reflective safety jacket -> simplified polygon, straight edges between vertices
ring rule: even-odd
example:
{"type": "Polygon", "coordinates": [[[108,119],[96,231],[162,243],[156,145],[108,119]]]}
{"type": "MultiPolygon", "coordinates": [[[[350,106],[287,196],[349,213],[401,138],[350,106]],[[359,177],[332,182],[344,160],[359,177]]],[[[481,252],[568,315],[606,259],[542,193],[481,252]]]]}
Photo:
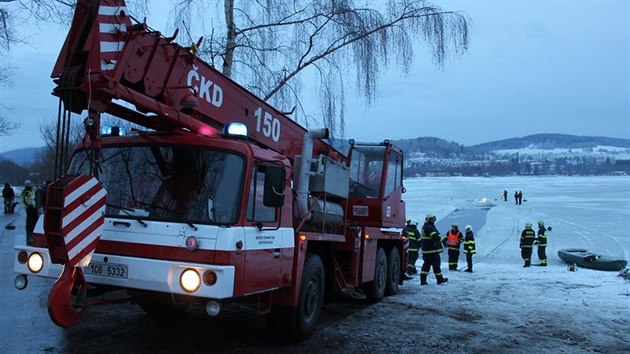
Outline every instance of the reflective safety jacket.
{"type": "Polygon", "coordinates": [[[522,231],[520,239],[520,244],[518,245],[522,248],[532,248],[533,243],[536,235],[534,230],[530,228],[527,228],[522,231]]]}
{"type": "Polygon", "coordinates": [[[411,252],[418,252],[420,247],[421,237],[420,232],[416,226],[414,225],[407,225],[403,230],[403,234],[404,232],[407,236],[409,240],[409,244],[408,251],[411,252]]]}
{"type": "Polygon", "coordinates": [[[36,208],[35,199],[35,193],[33,189],[31,188],[25,188],[21,194],[23,205],[26,207],[36,208]]]}
{"type": "Polygon", "coordinates": [[[426,222],[422,227],[421,246],[423,255],[424,254],[439,253],[443,252],[440,234],[434,225],[430,222],[426,222]]]}
{"type": "Polygon", "coordinates": [[[460,246],[463,241],[463,236],[461,232],[460,231],[454,232],[452,231],[454,230],[449,230],[446,235],[442,240],[442,242],[446,247],[447,245],[450,250],[460,250],[460,246]]]}
{"type": "Polygon", "coordinates": [[[540,226],[538,230],[538,236],[535,240],[538,242],[538,246],[540,247],[542,246],[543,247],[547,246],[547,239],[548,233],[547,235],[547,230],[544,226],[540,226]]]}
{"type": "Polygon", "coordinates": [[[472,254],[476,253],[476,246],[474,238],[474,235],[472,231],[467,231],[463,242],[464,244],[464,248],[463,252],[466,254],[470,253],[472,254]]]}

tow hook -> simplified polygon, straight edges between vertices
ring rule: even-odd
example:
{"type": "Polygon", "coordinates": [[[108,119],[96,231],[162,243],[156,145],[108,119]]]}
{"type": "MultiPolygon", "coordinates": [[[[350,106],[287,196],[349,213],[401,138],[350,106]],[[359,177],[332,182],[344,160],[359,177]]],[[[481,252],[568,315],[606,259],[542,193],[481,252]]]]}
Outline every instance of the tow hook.
{"type": "Polygon", "coordinates": [[[62,273],[53,285],[49,294],[48,303],[48,311],[51,318],[54,323],[61,327],[70,327],[78,323],[83,316],[86,309],[87,289],[87,285],[81,268],[65,265],[62,273]]]}

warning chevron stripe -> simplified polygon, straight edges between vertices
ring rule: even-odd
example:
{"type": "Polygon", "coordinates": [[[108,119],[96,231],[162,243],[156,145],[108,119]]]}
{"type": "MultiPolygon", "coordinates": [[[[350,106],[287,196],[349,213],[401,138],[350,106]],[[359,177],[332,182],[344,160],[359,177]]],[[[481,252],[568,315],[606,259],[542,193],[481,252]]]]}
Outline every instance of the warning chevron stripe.
{"type": "Polygon", "coordinates": [[[51,185],[54,194],[60,194],[60,198],[53,197],[49,198],[53,204],[49,206],[52,213],[47,213],[45,223],[46,234],[50,241],[51,259],[60,260],[65,264],[73,267],[84,266],[88,264],[101,236],[104,223],[104,214],[107,193],[100,182],[95,177],[82,175],[80,176],[66,176],[51,185]],[[61,209],[60,213],[53,211],[61,209]]]}

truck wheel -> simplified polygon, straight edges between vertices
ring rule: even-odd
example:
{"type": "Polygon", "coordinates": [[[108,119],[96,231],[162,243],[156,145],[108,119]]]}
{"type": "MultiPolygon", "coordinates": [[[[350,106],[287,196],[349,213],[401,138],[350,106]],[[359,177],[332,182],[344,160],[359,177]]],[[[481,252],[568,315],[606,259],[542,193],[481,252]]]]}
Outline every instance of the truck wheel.
{"type": "Polygon", "coordinates": [[[368,289],[368,300],[371,302],[377,302],[381,301],[384,297],[387,284],[388,273],[387,258],[383,249],[379,248],[376,255],[376,262],[375,269],[374,280],[371,284],[368,289]]]}
{"type": "Polygon", "coordinates": [[[393,295],[397,293],[399,289],[399,285],[401,268],[400,257],[399,252],[397,247],[393,247],[388,258],[388,269],[386,289],[385,294],[388,295],[393,295]]]}
{"type": "Polygon", "coordinates": [[[314,254],[307,254],[304,266],[297,307],[295,308],[276,308],[271,314],[272,324],[277,328],[281,329],[290,336],[291,339],[298,341],[308,338],[313,331],[317,322],[323,305],[325,285],[324,269],[323,264],[319,256],[314,254]]]}

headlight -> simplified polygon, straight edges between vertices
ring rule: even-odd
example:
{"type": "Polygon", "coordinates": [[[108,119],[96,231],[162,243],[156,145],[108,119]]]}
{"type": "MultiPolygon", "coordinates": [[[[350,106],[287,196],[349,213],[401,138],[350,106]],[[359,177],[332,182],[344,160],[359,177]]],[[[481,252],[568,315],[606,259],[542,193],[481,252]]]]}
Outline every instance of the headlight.
{"type": "Polygon", "coordinates": [[[200,286],[201,282],[201,278],[199,274],[196,270],[190,268],[183,271],[180,276],[180,285],[183,290],[189,293],[195,292],[200,286]]]}
{"type": "Polygon", "coordinates": [[[35,252],[29,256],[27,265],[29,270],[33,273],[37,273],[41,271],[43,267],[44,263],[43,257],[39,254],[39,253],[35,252]]]}

